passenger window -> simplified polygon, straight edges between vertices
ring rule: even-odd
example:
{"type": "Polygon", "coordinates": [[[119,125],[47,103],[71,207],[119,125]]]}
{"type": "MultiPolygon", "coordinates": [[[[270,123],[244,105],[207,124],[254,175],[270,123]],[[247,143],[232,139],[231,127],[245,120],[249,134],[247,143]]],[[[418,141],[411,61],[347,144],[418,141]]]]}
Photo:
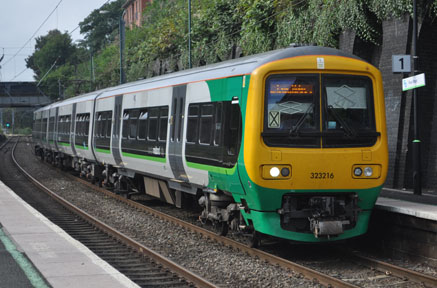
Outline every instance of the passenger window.
{"type": "Polygon", "coordinates": [[[200,127],[199,143],[204,144],[211,144],[211,141],[213,129],[213,112],[214,108],[212,104],[201,105],[200,127]]]}
{"type": "Polygon", "coordinates": [[[106,138],[110,138],[111,134],[112,118],[112,111],[108,111],[107,113],[106,120],[106,138]]]}
{"type": "Polygon", "coordinates": [[[216,105],[216,116],[215,114],[216,119],[215,123],[214,140],[214,144],[215,146],[219,146],[221,144],[222,124],[223,104],[222,102],[218,102],[216,105]]]}
{"type": "Polygon", "coordinates": [[[159,141],[166,141],[167,137],[168,118],[168,108],[166,107],[160,109],[159,126],[159,141]]]}
{"type": "Polygon", "coordinates": [[[130,111],[129,128],[130,131],[129,136],[130,139],[136,139],[137,135],[138,114],[140,112],[138,111],[132,110],[134,111],[130,111]]]}
{"type": "Polygon", "coordinates": [[[186,139],[187,137],[187,143],[196,143],[198,140],[198,126],[199,108],[198,104],[192,105],[194,104],[191,104],[188,109],[188,117],[187,130],[187,134],[186,139]]]}
{"type": "Polygon", "coordinates": [[[230,124],[229,143],[227,151],[228,155],[237,155],[239,151],[236,151],[239,149],[240,145],[240,139],[241,123],[240,118],[241,120],[241,113],[240,108],[238,104],[231,104],[231,106],[230,111],[231,109],[230,118],[230,124]]]}
{"type": "Polygon", "coordinates": [[[90,117],[88,113],[85,119],[85,136],[88,136],[89,134],[89,119],[90,117]]]}
{"type": "Polygon", "coordinates": [[[149,119],[148,124],[148,140],[151,141],[155,141],[157,140],[158,128],[158,112],[159,112],[158,108],[151,108],[150,111],[149,119]]]}
{"type": "Polygon", "coordinates": [[[141,140],[145,140],[146,138],[147,126],[148,114],[149,113],[145,110],[140,113],[139,119],[138,138],[141,140]]]}
{"type": "Polygon", "coordinates": [[[127,139],[129,132],[129,112],[125,111],[123,115],[123,122],[122,133],[122,137],[123,139],[127,139]]]}

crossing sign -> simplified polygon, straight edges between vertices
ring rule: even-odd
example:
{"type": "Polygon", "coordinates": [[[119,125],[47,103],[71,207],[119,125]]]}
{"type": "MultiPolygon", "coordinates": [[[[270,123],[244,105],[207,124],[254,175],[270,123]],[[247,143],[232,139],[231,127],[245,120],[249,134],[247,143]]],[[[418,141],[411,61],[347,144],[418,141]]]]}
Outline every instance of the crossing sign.
{"type": "Polygon", "coordinates": [[[271,128],[279,128],[280,126],[280,111],[271,110],[268,114],[268,127],[271,128]]]}

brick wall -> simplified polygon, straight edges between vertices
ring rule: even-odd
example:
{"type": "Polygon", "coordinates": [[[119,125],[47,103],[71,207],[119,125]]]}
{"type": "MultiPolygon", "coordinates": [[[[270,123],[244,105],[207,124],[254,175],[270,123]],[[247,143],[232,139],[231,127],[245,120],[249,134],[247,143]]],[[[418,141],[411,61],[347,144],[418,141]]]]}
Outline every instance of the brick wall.
{"type": "Polygon", "coordinates": [[[437,22],[426,21],[421,26],[418,42],[419,70],[425,73],[426,79],[426,86],[418,89],[419,113],[419,135],[422,142],[422,179],[423,187],[428,188],[437,187],[437,116],[435,112],[437,111],[437,95],[436,91],[437,73],[437,22]]]}
{"type": "MultiPolygon", "coordinates": [[[[413,134],[413,110],[412,91],[402,92],[401,86],[402,78],[409,77],[409,74],[392,74],[392,55],[405,54],[411,54],[412,22],[408,14],[401,18],[384,21],[382,25],[382,45],[378,46],[364,42],[356,37],[354,33],[347,31],[340,34],[340,49],[354,54],[368,61],[380,69],[382,74],[384,87],[386,109],[389,152],[389,170],[386,182],[386,187],[405,188],[413,188],[412,175],[413,163],[411,146],[413,134]]],[[[417,43],[419,60],[418,69],[426,74],[426,86],[418,89],[418,115],[419,135],[421,142],[422,184],[425,190],[437,187],[437,112],[437,73],[437,26],[437,22],[430,19],[424,21],[420,26],[418,42],[417,43]]]]}
{"type": "Polygon", "coordinates": [[[389,145],[389,170],[386,185],[394,187],[402,188],[404,184],[403,182],[405,171],[405,163],[407,155],[408,134],[405,134],[405,127],[409,127],[410,118],[408,113],[404,112],[411,110],[411,104],[410,97],[404,97],[401,86],[403,74],[392,74],[392,55],[405,54],[409,54],[409,38],[410,20],[407,16],[400,19],[389,20],[383,22],[382,27],[383,34],[382,37],[381,55],[379,63],[379,68],[382,73],[385,97],[386,109],[388,145],[389,145]]]}

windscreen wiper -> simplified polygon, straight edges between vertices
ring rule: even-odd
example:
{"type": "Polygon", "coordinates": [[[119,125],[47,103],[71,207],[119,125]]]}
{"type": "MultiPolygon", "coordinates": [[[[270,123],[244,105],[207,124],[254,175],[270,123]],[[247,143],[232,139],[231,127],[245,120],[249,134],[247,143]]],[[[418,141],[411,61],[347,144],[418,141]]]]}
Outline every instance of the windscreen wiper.
{"type": "Polygon", "coordinates": [[[328,105],[327,108],[328,112],[329,111],[336,121],[338,121],[344,129],[346,133],[347,136],[351,137],[355,137],[357,133],[356,132],[353,128],[349,126],[349,125],[335,110],[332,105],[328,105]]]}
{"type": "Polygon", "coordinates": [[[300,128],[303,124],[307,115],[311,112],[314,105],[312,102],[304,113],[298,120],[295,126],[289,130],[289,135],[292,135],[298,132],[300,128]]]}

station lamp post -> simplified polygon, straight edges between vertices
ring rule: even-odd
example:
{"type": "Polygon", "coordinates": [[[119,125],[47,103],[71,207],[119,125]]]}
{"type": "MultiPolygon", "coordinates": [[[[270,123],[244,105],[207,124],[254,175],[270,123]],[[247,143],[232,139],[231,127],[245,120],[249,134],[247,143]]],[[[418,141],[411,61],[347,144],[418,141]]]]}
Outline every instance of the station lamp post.
{"type": "Polygon", "coordinates": [[[124,69],[124,57],[125,37],[125,25],[124,16],[126,12],[124,9],[119,19],[119,30],[120,50],[120,84],[125,84],[126,80],[124,69]]]}
{"type": "MultiPolygon", "coordinates": [[[[119,43],[120,57],[120,84],[125,84],[126,80],[124,69],[124,58],[125,38],[125,24],[124,17],[126,13],[126,9],[125,11],[124,8],[119,18],[119,37],[120,45],[119,43]]],[[[104,14],[109,13],[109,11],[105,10],[100,10],[99,12],[100,14],[104,14]]]]}

